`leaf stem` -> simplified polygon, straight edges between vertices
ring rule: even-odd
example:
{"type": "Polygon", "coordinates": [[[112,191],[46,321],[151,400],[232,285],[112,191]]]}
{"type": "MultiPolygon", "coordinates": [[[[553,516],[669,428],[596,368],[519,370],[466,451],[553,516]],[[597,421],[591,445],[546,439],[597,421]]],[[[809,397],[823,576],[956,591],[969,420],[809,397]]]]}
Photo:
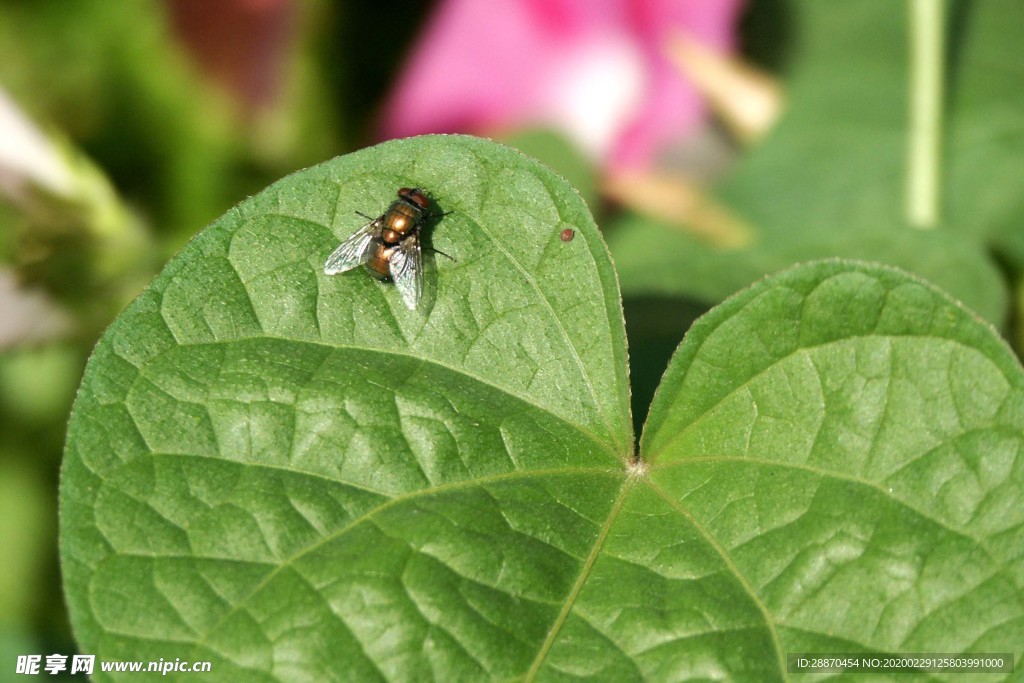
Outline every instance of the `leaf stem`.
{"type": "Polygon", "coordinates": [[[910,16],[910,122],[907,200],[907,220],[911,226],[925,229],[934,227],[939,221],[940,146],[942,130],[942,119],[945,7],[944,0],[909,0],[910,16]]]}

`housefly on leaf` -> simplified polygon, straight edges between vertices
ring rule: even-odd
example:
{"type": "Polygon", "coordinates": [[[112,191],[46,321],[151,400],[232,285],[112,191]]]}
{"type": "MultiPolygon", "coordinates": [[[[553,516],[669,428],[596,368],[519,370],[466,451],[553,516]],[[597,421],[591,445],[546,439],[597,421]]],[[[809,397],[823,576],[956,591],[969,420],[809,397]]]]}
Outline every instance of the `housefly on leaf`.
{"type": "Polygon", "coordinates": [[[423,294],[423,270],[421,228],[426,221],[435,216],[430,200],[420,188],[400,188],[396,198],[381,216],[374,219],[364,215],[371,220],[347,239],[326,259],[324,273],[330,275],[341,273],[362,265],[374,276],[383,281],[393,281],[408,309],[415,311],[423,294]]]}

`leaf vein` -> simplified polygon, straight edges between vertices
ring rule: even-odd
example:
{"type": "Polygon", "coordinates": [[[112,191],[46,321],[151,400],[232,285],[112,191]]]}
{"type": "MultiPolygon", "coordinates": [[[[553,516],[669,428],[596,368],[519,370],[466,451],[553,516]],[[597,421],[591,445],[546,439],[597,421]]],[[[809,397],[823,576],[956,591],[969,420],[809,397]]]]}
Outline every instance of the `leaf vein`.
{"type": "Polygon", "coordinates": [[[636,480],[628,477],[624,482],[606,520],[601,528],[588,556],[583,563],[580,573],[565,600],[561,611],[553,623],[531,666],[524,677],[524,683],[529,683],[535,679],[545,658],[550,651],[561,629],[568,617],[583,586],[588,578],[593,567],[607,538],[608,534],[622,507],[628,494],[636,480]]]}

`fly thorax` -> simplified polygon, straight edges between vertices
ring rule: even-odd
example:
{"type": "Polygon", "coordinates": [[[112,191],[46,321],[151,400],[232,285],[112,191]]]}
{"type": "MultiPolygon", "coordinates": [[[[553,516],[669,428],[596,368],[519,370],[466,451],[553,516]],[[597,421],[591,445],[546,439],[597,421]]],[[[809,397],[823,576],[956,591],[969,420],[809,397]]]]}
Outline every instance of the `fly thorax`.
{"type": "Polygon", "coordinates": [[[384,219],[384,226],[385,230],[392,230],[402,235],[407,234],[417,223],[421,219],[422,211],[415,207],[405,202],[400,201],[392,204],[386,213],[384,219]]]}

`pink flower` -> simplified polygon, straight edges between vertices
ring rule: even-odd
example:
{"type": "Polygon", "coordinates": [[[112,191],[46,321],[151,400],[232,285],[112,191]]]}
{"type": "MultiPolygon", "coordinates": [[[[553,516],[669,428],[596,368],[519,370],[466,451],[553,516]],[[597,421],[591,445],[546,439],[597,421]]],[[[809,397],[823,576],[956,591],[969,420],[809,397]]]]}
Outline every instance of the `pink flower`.
{"type": "Polygon", "coordinates": [[[663,48],[671,33],[681,31],[712,48],[729,50],[742,0],[503,0],[497,3],[478,0],[444,0],[427,26],[385,108],[381,131],[383,137],[398,137],[435,132],[485,132],[523,125],[550,125],[564,132],[595,159],[616,169],[647,167],[660,149],[691,132],[705,114],[701,96],[666,59],[663,48]]]}

